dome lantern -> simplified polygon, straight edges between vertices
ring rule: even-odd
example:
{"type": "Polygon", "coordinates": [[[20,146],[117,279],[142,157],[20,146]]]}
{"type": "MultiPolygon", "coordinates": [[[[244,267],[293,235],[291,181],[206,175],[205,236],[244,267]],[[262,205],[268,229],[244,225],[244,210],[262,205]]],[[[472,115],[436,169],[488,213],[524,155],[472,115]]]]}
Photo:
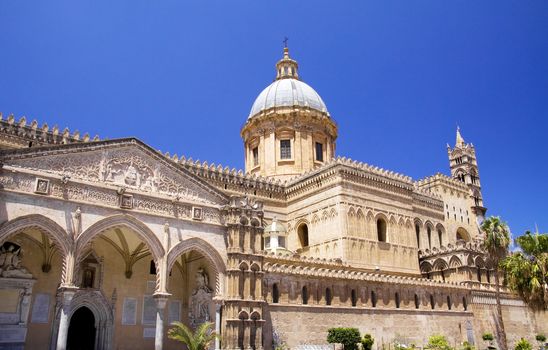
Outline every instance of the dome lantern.
{"type": "Polygon", "coordinates": [[[276,80],[292,78],[293,79],[299,79],[298,70],[298,62],[290,58],[289,53],[287,45],[284,49],[284,56],[281,60],[277,62],[276,66],[277,72],[276,80]]]}

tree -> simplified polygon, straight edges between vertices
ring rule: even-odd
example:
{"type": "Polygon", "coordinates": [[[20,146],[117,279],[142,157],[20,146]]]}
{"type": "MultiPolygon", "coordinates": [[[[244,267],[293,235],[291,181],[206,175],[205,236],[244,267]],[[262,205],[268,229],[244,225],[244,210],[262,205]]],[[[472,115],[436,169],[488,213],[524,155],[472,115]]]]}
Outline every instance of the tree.
{"type": "Polygon", "coordinates": [[[523,235],[514,240],[521,250],[512,254],[502,261],[501,266],[505,273],[507,286],[513,291],[520,295],[529,306],[535,309],[546,310],[548,307],[548,234],[532,233],[528,231],[523,235]]]}
{"type": "Polygon", "coordinates": [[[336,343],[343,344],[344,350],[357,350],[358,346],[357,345],[361,340],[360,331],[356,328],[330,328],[328,330],[327,341],[330,343],[336,343]]]}
{"type": "Polygon", "coordinates": [[[173,328],[169,329],[168,333],[168,337],[181,342],[185,344],[189,350],[207,350],[214,341],[215,339],[220,337],[212,330],[214,324],[210,322],[205,322],[198,326],[195,332],[180,322],[173,322],[173,328]]]}
{"type": "Polygon", "coordinates": [[[496,304],[499,333],[498,341],[499,339],[499,345],[502,350],[507,350],[506,334],[505,332],[500,299],[499,264],[507,255],[510,242],[510,231],[506,223],[504,222],[498,217],[491,216],[484,221],[481,227],[484,234],[483,241],[483,246],[486,250],[490,259],[493,263],[495,271],[496,304]]]}

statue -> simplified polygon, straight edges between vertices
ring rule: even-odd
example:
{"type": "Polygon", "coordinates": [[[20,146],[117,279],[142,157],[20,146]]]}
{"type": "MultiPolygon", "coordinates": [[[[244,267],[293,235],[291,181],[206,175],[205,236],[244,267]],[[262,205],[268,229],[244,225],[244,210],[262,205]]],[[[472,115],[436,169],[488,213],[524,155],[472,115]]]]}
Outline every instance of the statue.
{"type": "Polygon", "coordinates": [[[28,270],[21,266],[21,248],[13,244],[4,244],[0,251],[0,276],[8,278],[32,278],[32,274],[29,273],[28,270]]]}
{"type": "Polygon", "coordinates": [[[189,318],[191,326],[195,327],[204,322],[210,321],[210,306],[212,303],[212,295],[213,297],[212,289],[208,287],[209,281],[209,277],[203,268],[199,268],[195,276],[196,286],[191,295],[189,305],[189,318]]]}

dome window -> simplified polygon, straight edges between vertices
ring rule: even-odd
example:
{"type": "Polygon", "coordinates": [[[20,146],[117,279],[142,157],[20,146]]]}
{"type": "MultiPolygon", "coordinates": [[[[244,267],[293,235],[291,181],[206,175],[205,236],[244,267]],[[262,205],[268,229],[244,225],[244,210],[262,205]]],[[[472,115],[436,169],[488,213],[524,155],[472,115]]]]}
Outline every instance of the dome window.
{"type": "Polygon", "coordinates": [[[259,164],[259,155],[258,146],[252,149],[253,163],[254,166],[258,166],[259,164]]]}
{"type": "Polygon", "coordinates": [[[291,159],[291,140],[287,139],[283,139],[285,140],[280,140],[280,158],[283,159],[291,159]]]}
{"type": "Polygon", "coordinates": [[[316,142],[315,145],[315,155],[316,161],[323,162],[323,144],[319,142],[316,142]]]}

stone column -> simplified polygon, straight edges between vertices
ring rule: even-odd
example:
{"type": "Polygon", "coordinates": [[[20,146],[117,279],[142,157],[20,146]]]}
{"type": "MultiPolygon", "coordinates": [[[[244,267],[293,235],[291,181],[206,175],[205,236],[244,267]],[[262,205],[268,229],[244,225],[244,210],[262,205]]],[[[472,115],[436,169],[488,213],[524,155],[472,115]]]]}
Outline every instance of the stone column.
{"type": "Polygon", "coordinates": [[[220,301],[218,301],[215,305],[216,314],[215,315],[215,332],[217,336],[215,340],[215,350],[220,350],[221,348],[220,338],[221,330],[221,311],[222,305],[220,301]]]}
{"type": "Polygon", "coordinates": [[[64,350],[66,349],[69,325],[69,315],[71,303],[75,293],[77,289],[74,287],[64,287],[62,293],[62,300],[61,313],[57,341],[56,350],[64,350]]]}
{"type": "Polygon", "coordinates": [[[165,307],[166,307],[169,295],[167,294],[155,294],[154,297],[156,301],[157,308],[156,313],[157,317],[156,318],[155,343],[155,350],[162,350],[163,348],[164,333],[165,313],[165,307]]]}

